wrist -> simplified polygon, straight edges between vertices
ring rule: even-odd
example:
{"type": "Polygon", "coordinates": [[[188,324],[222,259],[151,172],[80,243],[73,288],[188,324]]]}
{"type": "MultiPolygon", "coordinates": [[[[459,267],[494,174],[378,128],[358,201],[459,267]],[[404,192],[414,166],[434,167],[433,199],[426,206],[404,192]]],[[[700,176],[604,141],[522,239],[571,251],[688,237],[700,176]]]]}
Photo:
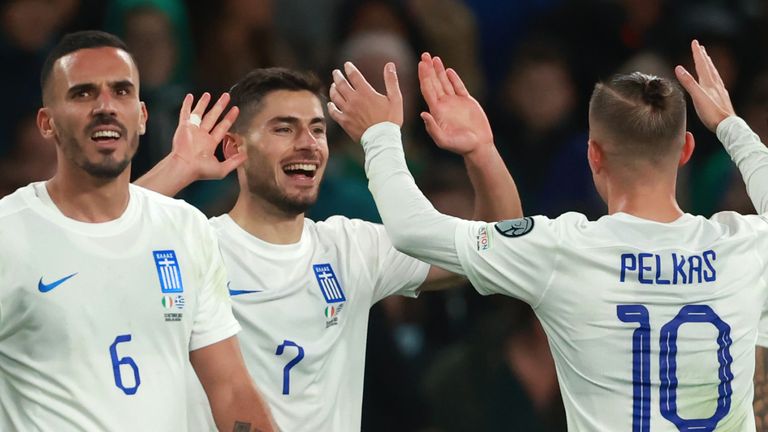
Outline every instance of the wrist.
{"type": "Polygon", "coordinates": [[[199,179],[199,174],[194,164],[189,161],[182,156],[172,151],[161,163],[165,164],[166,171],[168,174],[178,179],[179,183],[189,184],[199,179]]]}
{"type": "Polygon", "coordinates": [[[498,152],[494,143],[491,140],[490,142],[479,145],[462,155],[466,163],[470,163],[476,165],[483,165],[489,160],[495,158],[498,152]]]}

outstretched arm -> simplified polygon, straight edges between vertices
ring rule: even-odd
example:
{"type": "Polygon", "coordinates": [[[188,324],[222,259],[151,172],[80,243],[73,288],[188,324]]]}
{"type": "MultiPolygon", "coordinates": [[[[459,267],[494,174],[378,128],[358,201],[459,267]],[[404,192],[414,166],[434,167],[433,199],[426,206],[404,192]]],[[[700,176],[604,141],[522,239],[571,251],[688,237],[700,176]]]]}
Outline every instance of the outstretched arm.
{"type": "Polygon", "coordinates": [[[238,166],[245,160],[245,155],[237,154],[222,162],[218,161],[214,153],[217,147],[236,119],[239,112],[237,107],[232,107],[219,122],[219,118],[230,101],[229,93],[224,93],[207,113],[206,109],[211,99],[210,93],[204,93],[192,110],[193,97],[190,93],[185,97],[180,111],[179,122],[173,138],[173,146],[170,154],[161,161],[147,173],[136,181],[135,184],[172,197],[194,181],[206,179],[221,179],[238,166]]]}
{"type": "Polygon", "coordinates": [[[394,64],[389,63],[385,66],[384,75],[386,95],[377,93],[354,66],[347,61],[345,68],[348,80],[337,70],[333,72],[334,80],[330,92],[329,114],[347,133],[354,141],[362,142],[366,155],[365,169],[369,179],[369,186],[392,243],[398,250],[424,261],[461,274],[462,270],[457,256],[454,238],[459,219],[438,213],[417,187],[406,166],[399,129],[403,119],[402,100],[394,64]]]}
{"type": "Polygon", "coordinates": [[[741,118],[736,117],[729,95],[718,72],[704,47],[694,40],[691,45],[698,81],[680,65],[675,70],[678,79],[692,98],[697,114],[706,127],[717,134],[718,138],[740,171],[747,187],[747,192],[758,213],[768,213],[768,150],[758,137],[741,118]]]}
{"type": "Polygon", "coordinates": [[[473,218],[477,220],[494,221],[523,217],[522,210],[516,186],[494,144],[492,131],[486,115],[478,102],[470,95],[458,74],[451,68],[446,69],[439,57],[432,57],[427,53],[423,53],[418,67],[420,86],[422,94],[429,108],[429,112],[423,112],[421,116],[425,123],[427,131],[439,147],[460,155],[464,158],[468,174],[474,190],[475,202],[473,218]]]}

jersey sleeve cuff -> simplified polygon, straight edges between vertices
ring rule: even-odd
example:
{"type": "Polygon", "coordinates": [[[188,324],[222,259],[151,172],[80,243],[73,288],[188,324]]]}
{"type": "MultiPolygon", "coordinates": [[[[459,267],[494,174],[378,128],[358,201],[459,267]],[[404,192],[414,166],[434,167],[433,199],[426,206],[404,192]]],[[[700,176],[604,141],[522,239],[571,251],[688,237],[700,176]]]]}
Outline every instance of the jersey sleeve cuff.
{"type": "Polygon", "coordinates": [[[241,326],[233,319],[229,324],[223,327],[208,331],[201,334],[193,334],[189,346],[189,351],[194,351],[205,347],[226,339],[235,335],[241,331],[241,326]]]}

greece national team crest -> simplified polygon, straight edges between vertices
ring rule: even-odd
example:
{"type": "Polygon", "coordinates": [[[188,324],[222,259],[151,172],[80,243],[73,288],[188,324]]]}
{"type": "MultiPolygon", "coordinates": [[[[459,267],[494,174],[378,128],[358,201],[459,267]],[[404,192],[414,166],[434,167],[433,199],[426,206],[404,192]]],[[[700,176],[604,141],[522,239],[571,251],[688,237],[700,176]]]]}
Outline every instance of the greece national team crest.
{"type": "Polygon", "coordinates": [[[495,224],[495,229],[502,235],[508,237],[520,237],[532,231],[534,224],[534,220],[530,217],[524,217],[524,218],[501,221],[495,224]]]}
{"type": "Polygon", "coordinates": [[[346,298],[342,288],[330,264],[314,264],[313,269],[318,283],[327,304],[337,303],[346,301],[346,298]]]}
{"type": "Polygon", "coordinates": [[[174,250],[153,251],[154,259],[156,266],[162,293],[179,293],[183,292],[183,286],[181,274],[177,258],[174,250]]]}

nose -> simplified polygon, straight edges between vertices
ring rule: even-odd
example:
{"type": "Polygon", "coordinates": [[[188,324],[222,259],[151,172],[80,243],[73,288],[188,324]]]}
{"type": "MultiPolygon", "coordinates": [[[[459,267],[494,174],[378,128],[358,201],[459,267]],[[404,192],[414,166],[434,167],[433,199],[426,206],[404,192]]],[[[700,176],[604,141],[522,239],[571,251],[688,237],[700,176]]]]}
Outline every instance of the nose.
{"type": "Polygon", "coordinates": [[[310,128],[304,128],[301,133],[296,140],[295,147],[298,149],[308,149],[313,150],[318,147],[318,138],[315,136],[310,128]]]}
{"type": "Polygon", "coordinates": [[[98,97],[95,99],[95,103],[93,111],[94,116],[98,114],[116,116],[116,109],[113,96],[107,89],[103,89],[99,93],[98,97]]]}

